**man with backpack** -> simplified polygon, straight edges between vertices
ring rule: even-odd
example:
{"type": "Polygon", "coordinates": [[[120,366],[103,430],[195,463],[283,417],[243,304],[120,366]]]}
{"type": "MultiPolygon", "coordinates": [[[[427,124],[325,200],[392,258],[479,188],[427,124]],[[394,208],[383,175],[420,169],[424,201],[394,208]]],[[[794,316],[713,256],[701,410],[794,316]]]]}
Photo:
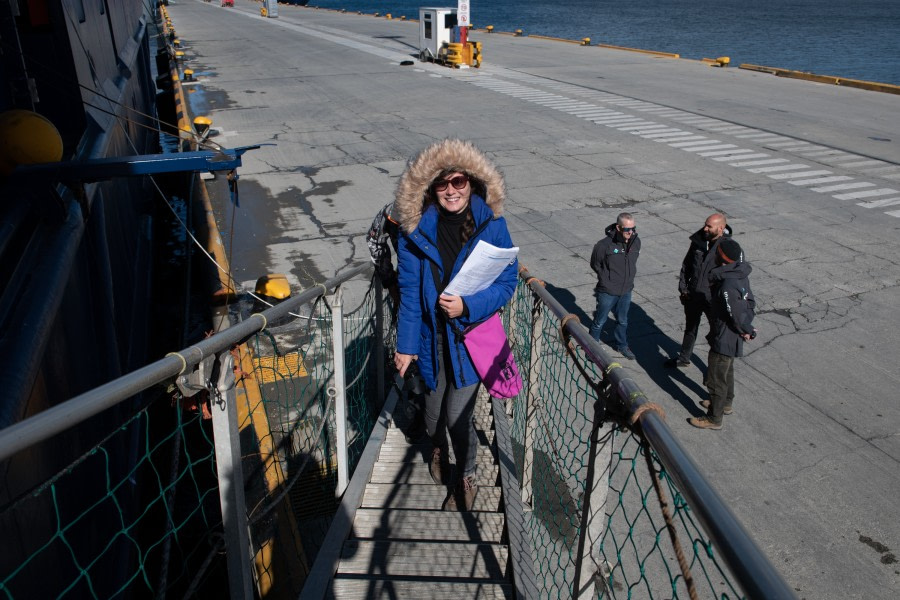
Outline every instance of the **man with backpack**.
{"type": "Polygon", "coordinates": [[[731,237],[732,232],[726,221],[726,217],[720,213],[714,213],[707,218],[702,228],[690,236],[691,244],[682,262],[678,288],[685,315],[685,327],[683,339],[678,355],[665,361],[665,366],[671,368],[685,368],[690,366],[695,342],[703,316],[711,323],[710,306],[709,272],[715,265],[716,248],[720,242],[731,237]]]}
{"type": "Polygon", "coordinates": [[[748,279],[752,266],[745,261],[740,245],[731,238],[721,239],[716,248],[715,267],[709,272],[710,294],[710,317],[711,329],[707,339],[710,346],[705,382],[711,398],[700,403],[707,409],[707,415],[687,419],[691,425],[703,429],[721,430],[723,415],[732,414],[734,395],[734,358],[743,356],[743,343],[756,337],[756,331],[752,325],[754,315],[755,301],[748,279]]]}

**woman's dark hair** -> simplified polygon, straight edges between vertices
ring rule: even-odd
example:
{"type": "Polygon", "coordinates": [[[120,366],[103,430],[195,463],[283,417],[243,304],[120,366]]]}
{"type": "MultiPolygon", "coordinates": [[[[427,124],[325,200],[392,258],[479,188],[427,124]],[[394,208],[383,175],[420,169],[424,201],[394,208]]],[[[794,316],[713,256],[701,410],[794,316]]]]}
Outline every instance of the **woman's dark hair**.
{"type": "MultiPolygon", "coordinates": [[[[486,200],[486,185],[480,179],[476,178],[461,168],[454,166],[450,166],[444,168],[434,179],[426,192],[426,204],[431,203],[438,204],[437,197],[433,185],[434,181],[445,178],[452,173],[464,173],[469,179],[469,184],[473,195],[477,195],[486,200]]],[[[470,203],[466,210],[466,219],[460,230],[461,241],[466,242],[474,232],[475,224],[471,208],[471,199],[470,203]]]]}

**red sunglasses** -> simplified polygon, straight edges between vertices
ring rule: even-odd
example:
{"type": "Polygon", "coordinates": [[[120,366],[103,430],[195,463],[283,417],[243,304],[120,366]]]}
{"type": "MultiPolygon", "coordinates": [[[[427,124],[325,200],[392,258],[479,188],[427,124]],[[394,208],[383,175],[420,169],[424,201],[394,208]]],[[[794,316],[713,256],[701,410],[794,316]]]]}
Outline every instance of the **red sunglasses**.
{"type": "Polygon", "coordinates": [[[460,190],[464,188],[469,182],[468,175],[462,174],[453,177],[447,180],[438,180],[433,183],[435,192],[443,192],[452,184],[455,189],[460,190]]]}

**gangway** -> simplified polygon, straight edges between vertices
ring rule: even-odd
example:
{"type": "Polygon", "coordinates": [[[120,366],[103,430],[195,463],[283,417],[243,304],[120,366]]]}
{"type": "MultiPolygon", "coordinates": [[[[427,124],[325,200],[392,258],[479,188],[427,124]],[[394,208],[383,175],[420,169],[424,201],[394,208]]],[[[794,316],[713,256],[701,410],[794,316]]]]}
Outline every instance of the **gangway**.
{"type": "Polygon", "coordinates": [[[500,466],[498,454],[510,458],[509,449],[494,429],[491,400],[483,393],[478,399],[475,412],[476,429],[480,444],[478,452],[478,492],[472,512],[448,512],[440,510],[451,488],[433,483],[428,468],[431,446],[423,440],[410,444],[402,433],[408,424],[408,412],[401,409],[403,400],[397,378],[333,523],[304,588],[301,599],[378,597],[433,598],[508,598],[513,596],[512,568],[501,482],[510,482],[511,473],[500,466]]]}
{"type": "Polygon", "coordinates": [[[230,598],[465,597],[532,598],[705,597],[792,598],[796,597],[670,431],[660,408],[646,398],[623,366],[610,358],[582,326],[525,269],[503,319],[525,383],[518,397],[507,401],[482,398],[476,415],[481,443],[477,505],[471,513],[452,513],[439,510],[448,490],[429,481],[426,447],[404,441],[399,386],[384,379],[393,334],[386,296],[373,279],[360,307],[343,313],[339,288],[372,269],[359,265],[272,308],[249,316],[203,341],[1,431],[0,460],[13,474],[54,435],[116,405],[135,413],[85,456],[74,456],[62,471],[0,508],[0,525],[5,543],[0,564],[0,590],[9,598],[54,597],[68,589],[95,598],[127,597],[165,590],[190,597],[207,585],[225,585],[230,598]],[[129,403],[134,394],[174,379],[209,390],[214,427],[208,428],[164,397],[150,405],[129,403]],[[327,514],[309,515],[329,496],[341,502],[327,514]],[[29,522],[29,537],[8,534],[29,522]],[[279,358],[296,354],[302,370],[279,358]],[[227,578],[209,576],[227,563],[227,578]],[[335,469],[351,476],[345,489],[335,469]],[[59,491],[88,490],[86,506],[83,496],[59,491]],[[292,315],[294,324],[269,327],[292,315]],[[113,451],[131,446],[131,458],[113,451]],[[236,366],[234,347],[243,346],[236,366]]]}

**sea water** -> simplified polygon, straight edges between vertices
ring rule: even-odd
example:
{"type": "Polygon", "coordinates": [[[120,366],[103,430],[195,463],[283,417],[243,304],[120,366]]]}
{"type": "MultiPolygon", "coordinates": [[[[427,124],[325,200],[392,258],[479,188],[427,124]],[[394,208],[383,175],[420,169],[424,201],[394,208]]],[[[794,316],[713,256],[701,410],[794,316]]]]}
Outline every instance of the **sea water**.
{"type": "MultiPolygon", "coordinates": [[[[471,21],[478,29],[492,24],[497,32],[522,29],[524,33],[572,39],[590,37],[592,42],[675,53],[693,59],[729,56],[733,66],[745,63],[900,85],[900,0],[470,0],[471,21]]],[[[419,6],[455,7],[457,2],[401,0],[310,0],[310,6],[341,9],[353,12],[391,14],[395,17],[418,18],[419,6]]]]}

